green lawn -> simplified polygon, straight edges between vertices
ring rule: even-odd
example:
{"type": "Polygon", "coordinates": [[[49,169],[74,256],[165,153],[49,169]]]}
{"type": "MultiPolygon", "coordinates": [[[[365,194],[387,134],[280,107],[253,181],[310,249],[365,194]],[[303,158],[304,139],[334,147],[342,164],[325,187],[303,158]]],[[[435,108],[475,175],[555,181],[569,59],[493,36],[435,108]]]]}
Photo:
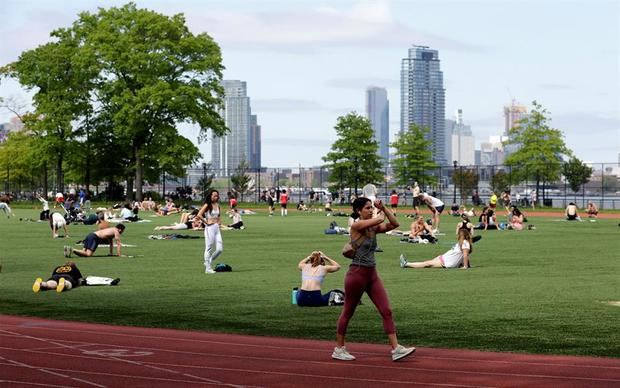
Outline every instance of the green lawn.
{"type": "MultiPolygon", "coordinates": [[[[181,232],[197,235],[201,239],[160,241],[146,239],[153,227],[177,221],[178,217],[144,217],[154,222],[128,225],[122,241],[139,246],[125,249],[124,253],[145,256],[134,258],[74,258],[83,273],[122,278],[118,287],[84,287],[60,294],[53,292],[32,293],[31,286],[37,276],[47,278],[54,267],[64,262],[61,246],[82,239],[93,227],[82,225],[70,225],[71,238],[53,240],[47,223],[19,221],[20,217],[36,218],[38,210],[15,209],[17,217],[8,220],[0,212],[0,313],[127,325],[322,339],[333,339],[340,307],[305,309],[291,305],[291,288],[299,285],[298,261],[312,250],[320,249],[345,266],[348,260],[338,255],[346,237],[322,234],[331,220],[346,226],[346,218],[290,212],[288,217],[269,217],[264,213],[243,217],[248,229],[241,231],[223,231],[224,252],[218,261],[230,264],[234,272],[211,275],[203,274],[202,258],[204,243],[201,232],[181,232]]],[[[429,259],[447,250],[453,241],[456,219],[444,215],[441,230],[446,233],[437,245],[401,244],[397,237],[379,236],[379,243],[384,252],[377,254],[378,269],[389,293],[401,343],[421,346],[540,353],[620,357],[620,308],[605,302],[620,301],[620,251],[618,219],[570,223],[559,221],[555,218],[529,218],[538,229],[529,231],[480,232],[484,239],[475,245],[472,270],[401,269],[398,264],[399,253],[405,253],[409,259],[429,259]]],[[[366,296],[349,326],[348,341],[386,343],[379,316],[366,296]]],[[[323,289],[343,288],[344,269],[327,277],[323,289]]],[[[401,216],[400,220],[407,229],[410,220],[401,216]]],[[[100,248],[96,254],[105,255],[108,248],[100,248]]]]}

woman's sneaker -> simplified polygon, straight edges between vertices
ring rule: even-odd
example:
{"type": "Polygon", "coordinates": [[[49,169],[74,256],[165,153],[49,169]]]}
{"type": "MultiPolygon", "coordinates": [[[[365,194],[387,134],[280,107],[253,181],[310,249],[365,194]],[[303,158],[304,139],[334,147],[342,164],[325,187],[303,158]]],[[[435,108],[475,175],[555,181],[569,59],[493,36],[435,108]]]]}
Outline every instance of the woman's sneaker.
{"type": "Polygon", "coordinates": [[[400,263],[400,267],[402,268],[406,268],[408,262],[407,261],[407,260],[403,254],[401,254],[399,259],[400,263]]]}
{"type": "Polygon", "coordinates": [[[407,348],[401,345],[397,345],[397,347],[391,351],[392,359],[393,361],[397,361],[410,355],[414,353],[416,349],[417,348],[413,347],[407,348]]]}
{"type": "Polygon", "coordinates": [[[352,355],[347,351],[345,346],[341,347],[336,347],[334,348],[334,352],[332,354],[332,358],[334,359],[346,361],[350,361],[355,360],[355,357],[352,355]]]}

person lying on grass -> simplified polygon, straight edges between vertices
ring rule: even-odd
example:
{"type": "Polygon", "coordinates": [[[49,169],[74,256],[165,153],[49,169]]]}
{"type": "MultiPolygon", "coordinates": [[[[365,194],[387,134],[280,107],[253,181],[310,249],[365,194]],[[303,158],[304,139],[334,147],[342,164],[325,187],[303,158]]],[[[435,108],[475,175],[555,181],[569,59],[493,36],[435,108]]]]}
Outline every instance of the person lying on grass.
{"type": "Polygon", "coordinates": [[[468,230],[464,229],[460,229],[458,233],[458,242],[447,252],[430,260],[419,262],[408,262],[404,255],[400,254],[400,266],[403,268],[460,268],[466,269],[470,268],[470,262],[469,257],[473,250],[473,244],[472,237],[468,230]]]}
{"type": "Polygon", "coordinates": [[[337,262],[330,258],[320,251],[313,251],[311,255],[301,260],[298,265],[298,269],[302,272],[302,283],[297,296],[297,306],[327,306],[329,302],[331,291],[323,295],[321,293],[321,286],[327,273],[337,272],[341,267],[337,262]]]}
{"type": "Polygon", "coordinates": [[[51,276],[47,281],[43,281],[42,278],[37,278],[32,287],[33,292],[37,293],[42,290],[50,290],[54,289],[59,293],[83,285],[117,285],[120,281],[119,277],[115,279],[95,276],[89,276],[84,278],[74,262],[69,261],[64,264],[55,268],[52,272],[51,276]]]}
{"type": "Polygon", "coordinates": [[[126,227],[122,224],[117,224],[116,226],[98,230],[87,235],[83,242],[84,249],[80,250],[75,250],[69,246],[64,246],[64,253],[65,257],[71,257],[72,252],[78,256],[83,257],[91,257],[96,250],[99,244],[105,244],[109,243],[109,256],[113,256],[114,241],[116,241],[117,249],[117,256],[121,256],[121,241],[120,236],[124,231],[126,227]]]}

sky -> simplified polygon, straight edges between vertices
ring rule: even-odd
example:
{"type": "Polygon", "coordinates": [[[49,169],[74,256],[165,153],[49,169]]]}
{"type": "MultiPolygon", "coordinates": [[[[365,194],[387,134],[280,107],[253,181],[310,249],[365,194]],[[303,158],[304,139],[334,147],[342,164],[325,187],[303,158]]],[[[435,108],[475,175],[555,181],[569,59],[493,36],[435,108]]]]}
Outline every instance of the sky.
{"type": "MultiPolygon", "coordinates": [[[[252,109],[262,127],[262,165],[268,167],[317,166],[336,138],[334,126],[338,117],[354,111],[365,116],[365,89],[370,86],[386,87],[390,103],[390,141],[394,140],[400,126],[400,65],[412,44],[428,46],[439,51],[446,92],[446,118],[453,118],[456,109],[462,109],[465,124],[470,125],[477,145],[503,132],[503,108],[514,100],[531,108],[534,99],[550,112],[552,127],[562,130],[566,144],[578,158],[587,162],[619,162],[620,147],[620,2],[613,0],[381,0],[371,1],[337,0],[143,0],[136,5],[168,15],[184,14],[189,28],[195,34],[206,32],[221,46],[225,79],[246,80],[252,109]]],[[[60,27],[69,27],[82,11],[96,12],[98,7],[122,6],[126,1],[70,0],[3,0],[0,28],[0,66],[16,60],[22,52],[48,42],[50,31],[60,27]]],[[[28,106],[32,93],[24,90],[13,80],[0,80],[0,96],[28,106]]],[[[196,142],[198,128],[183,126],[180,132],[196,142]]],[[[207,162],[210,158],[210,143],[203,143],[199,146],[207,162]]],[[[0,108],[0,122],[8,121],[12,114],[0,108]]]]}

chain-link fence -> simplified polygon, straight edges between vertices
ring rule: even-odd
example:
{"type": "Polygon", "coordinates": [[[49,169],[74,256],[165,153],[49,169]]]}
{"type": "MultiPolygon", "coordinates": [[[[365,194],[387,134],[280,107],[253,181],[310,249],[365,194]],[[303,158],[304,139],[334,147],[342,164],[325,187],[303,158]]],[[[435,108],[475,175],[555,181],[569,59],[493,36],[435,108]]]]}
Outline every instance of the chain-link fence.
{"type": "MultiPolygon", "coordinates": [[[[521,168],[499,165],[440,166],[433,170],[420,172],[417,184],[423,189],[441,199],[447,204],[454,202],[468,205],[487,202],[493,191],[498,195],[503,191],[510,192],[513,202],[529,207],[534,201],[537,206],[556,207],[564,207],[571,201],[583,208],[590,201],[603,209],[620,209],[620,163],[597,163],[588,165],[594,169],[586,183],[580,185],[578,191],[574,192],[567,178],[562,176],[552,181],[547,181],[542,178],[536,180],[533,173],[527,167],[521,168]]],[[[263,201],[265,190],[277,194],[281,190],[287,190],[291,201],[309,203],[313,199],[319,202],[348,203],[355,192],[356,188],[338,181],[339,177],[331,175],[330,169],[326,167],[297,167],[263,168],[259,170],[247,170],[246,175],[250,178],[246,188],[241,190],[233,184],[232,173],[197,166],[188,169],[185,177],[170,179],[149,187],[160,192],[173,192],[177,186],[188,186],[193,189],[195,197],[201,197],[206,187],[200,186],[206,177],[213,175],[210,187],[218,190],[221,194],[234,193],[240,201],[257,203],[263,201]]],[[[400,195],[400,205],[412,205],[411,187],[413,181],[406,185],[398,185],[392,168],[384,167],[383,182],[363,182],[357,189],[358,196],[364,183],[374,183],[377,187],[380,198],[387,199],[394,190],[400,195]]]]}

